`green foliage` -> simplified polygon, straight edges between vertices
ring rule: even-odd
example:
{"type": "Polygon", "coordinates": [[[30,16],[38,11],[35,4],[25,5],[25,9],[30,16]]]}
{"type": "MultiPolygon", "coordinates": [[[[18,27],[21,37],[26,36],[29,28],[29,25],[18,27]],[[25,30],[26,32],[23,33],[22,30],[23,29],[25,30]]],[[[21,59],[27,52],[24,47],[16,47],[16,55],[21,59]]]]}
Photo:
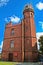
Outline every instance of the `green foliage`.
{"type": "Polygon", "coordinates": [[[39,40],[38,40],[40,44],[40,50],[43,55],[43,36],[40,36],[39,40]]]}
{"type": "Polygon", "coordinates": [[[29,63],[25,62],[21,63],[23,62],[6,62],[0,61],[0,65],[41,65],[41,63],[39,62],[34,63],[36,62],[27,62],[29,63]]]}
{"type": "Polygon", "coordinates": [[[0,65],[16,65],[16,62],[0,62],[0,65]]]}

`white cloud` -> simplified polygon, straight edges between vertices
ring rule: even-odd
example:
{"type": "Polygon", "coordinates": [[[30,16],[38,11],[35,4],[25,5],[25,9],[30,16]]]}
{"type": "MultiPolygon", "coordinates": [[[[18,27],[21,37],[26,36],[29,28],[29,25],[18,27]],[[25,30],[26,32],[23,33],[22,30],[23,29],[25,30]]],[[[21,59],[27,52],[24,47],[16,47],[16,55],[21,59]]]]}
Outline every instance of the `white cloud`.
{"type": "Polygon", "coordinates": [[[19,23],[20,19],[19,17],[15,16],[12,16],[5,18],[6,23],[7,22],[11,21],[13,23],[19,23]]]}
{"type": "Polygon", "coordinates": [[[43,32],[38,32],[37,31],[36,36],[38,40],[40,36],[43,35],[43,32]]]}
{"type": "Polygon", "coordinates": [[[1,54],[3,43],[3,42],[2,40],[0,47],[0,52],[1,54]]]}
{"type": "Polygon", "coordinates": [[[40,2],[36,4],[36,6],[39,10],[43,10],[43,3],[41,2],[40,2]]]}
{"type": "Polygon", "coordinates": [[[20,18],[19,18],[15,16],[16,17],[11,16],[10,19],[12,22],[19,22],[20,20],[20,18]]]}
{"type": "Polygon", "coordinates": [[[3,45],[3,41],[2,40],[0,47],[1,49],[3,45]]]}
{"type": "Polygon", "coordinates": [[[43,32],[37,32],[36,35],[37,39],[37,43],[38,49],[40,48],[39,45],[38,39],[41,38],[39,37],[43,35],[43,32]]]}
{"type": "Polygon", "coordinates": [[[5,21],[8,22],[8,20],[9,19],[5,18],[5,21]]]}
{"type": "Polygon", "coordinates": [[[41,21],[39,21],[39,23],[42,29],[43,29],[43,22],[41,21]]]}
{"type": "Polygon", "coordinates": [[[4,6],[5,4],[6,6],[9,1],[10,0],[0,0],[0,7],[4,6]]]}

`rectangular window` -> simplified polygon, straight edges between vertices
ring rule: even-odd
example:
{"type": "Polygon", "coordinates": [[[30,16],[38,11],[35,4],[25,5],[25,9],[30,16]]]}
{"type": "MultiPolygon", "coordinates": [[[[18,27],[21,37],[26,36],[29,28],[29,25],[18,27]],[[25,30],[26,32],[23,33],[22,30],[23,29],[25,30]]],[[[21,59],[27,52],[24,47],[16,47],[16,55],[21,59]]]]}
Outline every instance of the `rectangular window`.
{"type": "Polygon", "coordinates": [[[10,47],[13,48],[14,48],[14,43],[13,39],[10,43],[10,47]]]}
{"type": "Polygon", "coordinates": [[[11,30],[11,35],[14,35],[14,29],[11,30]]]}

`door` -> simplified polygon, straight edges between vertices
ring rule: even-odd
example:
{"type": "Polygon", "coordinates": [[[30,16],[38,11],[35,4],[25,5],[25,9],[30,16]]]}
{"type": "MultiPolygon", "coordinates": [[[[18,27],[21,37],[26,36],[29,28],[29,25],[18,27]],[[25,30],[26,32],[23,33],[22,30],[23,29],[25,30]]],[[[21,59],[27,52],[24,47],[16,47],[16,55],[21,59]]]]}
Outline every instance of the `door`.
{"type": "Polygon", "coordinates": [[[13,61],[13,53],[9,53],[8,61],[9,59],[9,61],[13,61]]]}

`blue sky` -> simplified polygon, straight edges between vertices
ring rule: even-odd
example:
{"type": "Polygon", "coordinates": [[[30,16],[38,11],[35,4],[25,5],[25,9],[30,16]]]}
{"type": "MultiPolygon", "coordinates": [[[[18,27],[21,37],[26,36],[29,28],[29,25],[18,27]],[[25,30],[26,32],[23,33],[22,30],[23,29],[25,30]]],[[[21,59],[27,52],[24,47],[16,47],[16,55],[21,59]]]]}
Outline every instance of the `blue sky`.
{"type": "Polygon", "coordinates": [[[4,37],[5,25],[7,23],[11,20],[12,22],[18,24],[23,17],[23,10],[26,4],[27,4],[31,3],[34,9],[34,17],[36,29],[37,36],[38,36],[42,33],[43,36],[43,0],[0,0],[0,51],[2,49],[2,45],[4,37]]]}

